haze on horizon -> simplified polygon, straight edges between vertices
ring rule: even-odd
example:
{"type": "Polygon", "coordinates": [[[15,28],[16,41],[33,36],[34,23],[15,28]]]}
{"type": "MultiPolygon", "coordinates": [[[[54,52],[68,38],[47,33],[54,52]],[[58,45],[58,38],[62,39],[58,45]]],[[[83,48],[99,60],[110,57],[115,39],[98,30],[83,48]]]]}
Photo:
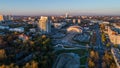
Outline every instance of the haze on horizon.
{"type": "Polygon", "coordinates": [[[120,15],[120,0],[4,0],[0,1],[0,14],[4,14],[5,15],[9,14],[14,15],[62,15],[66,13],[66,12],[70,14],[71,15],[120,15]]]}

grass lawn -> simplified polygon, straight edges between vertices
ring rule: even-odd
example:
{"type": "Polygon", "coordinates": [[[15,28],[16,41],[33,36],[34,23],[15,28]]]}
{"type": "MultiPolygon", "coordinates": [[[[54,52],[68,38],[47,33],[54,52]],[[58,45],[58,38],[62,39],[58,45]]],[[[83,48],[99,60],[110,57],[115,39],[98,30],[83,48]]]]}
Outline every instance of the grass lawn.
{"type": "MultiPolygon", "coordinates": [[[[75,53],[77,54],[81,57],[83,56],[87,53],[89,52],[85,49],[76,49],[72,50],[60,50],[55,52],[56,56],[57,55],[64,53],[72,53],[70,52],[75,53]]],[[[80,65],[85,65],[87,61],[87,57],[83,57],[83,58],[80,58],[80,65]]],[[[86,68],[84,66],[80,66],[80,68],[86,68]]]]}
{"type": "Polygon", "coordinates": [[[82,68],[87,68],[85,67],[79,67],[82,68]]]}
{"type": "Polygon", "coordinates": [[[85,65],[87,61],[87,57],[82,57],[84,58],[80,58],[80,63],[81,65],[85,65]]]}

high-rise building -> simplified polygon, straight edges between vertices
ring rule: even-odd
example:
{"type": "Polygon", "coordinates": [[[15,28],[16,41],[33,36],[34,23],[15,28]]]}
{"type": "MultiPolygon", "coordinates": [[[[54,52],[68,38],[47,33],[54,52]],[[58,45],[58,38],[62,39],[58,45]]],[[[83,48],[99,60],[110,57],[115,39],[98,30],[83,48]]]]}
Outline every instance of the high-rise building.
{"type": "Polygon", "coordinates": [[[65,18],[68,18],[68,13],[66,13],[65,16],[65,18]]]}
{"type": "Polygon", "coordinates": [[[51,19],[50,21],[49,17],[41,16],[41,17],[39,21],[38,26],[41,32],[43,33],[47,33],[51,32],[51,19]]]}
{"type": "Polygon", "coordinates": [[[29,17],[28,16],[28,20],[31,20],[33,18],[29,17]]]}
{"type": "Polygon", "coordinates": [[[73,24],[77,23],[76,22],[76,19],[73,19],[73,24]]]}
{"type": "Polygon", "coordinates": [[[8,20],[11,20],[12,16],[11,15],[7,15],[8,20]]]}
{"type": "Polygon", "coordinates": [[[82,23],[81,22],[80,18],[79,20],[78,18],[78,24],[82,23]]]}
{"type": "Polygon", "coordinates": [[[1,21],[5,20],[3,19],[3,15],[0,15],[0,21],[1,21]]]}
{"type": "Polygon", "coordinates": [[[51,17],[53,21],[55,18],[54,16],[51,17]]]}
{"type": "Polygon", "coordinates": [[[7,21],[13,20],[13,17],[10,15],[6,15],[5,17],[4,15],[4,20],[7,21]]]}

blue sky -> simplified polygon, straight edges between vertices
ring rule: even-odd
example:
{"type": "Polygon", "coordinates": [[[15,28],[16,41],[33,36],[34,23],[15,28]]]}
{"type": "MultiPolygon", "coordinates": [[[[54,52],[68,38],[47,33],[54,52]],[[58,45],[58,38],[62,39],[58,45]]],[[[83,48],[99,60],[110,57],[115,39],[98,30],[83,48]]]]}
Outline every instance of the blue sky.
{"type": "Polygon", "coordinates": [[[0,3],[0,14],[5,14],[20,15],[62,15],[66,13],[66,12],[70,14],[71,15],[120,15],[120,0],[1,0],[0,3]]]}

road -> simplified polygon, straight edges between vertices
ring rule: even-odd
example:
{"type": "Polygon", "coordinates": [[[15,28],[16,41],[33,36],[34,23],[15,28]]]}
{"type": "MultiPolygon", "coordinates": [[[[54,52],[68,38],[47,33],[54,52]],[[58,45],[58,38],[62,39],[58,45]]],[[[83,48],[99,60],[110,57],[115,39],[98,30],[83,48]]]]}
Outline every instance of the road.
{"type": "MultiPolygon", "coordinates": [[[[101,33],[99,28],[99,24],[95,24],[94,28],[95,26],[95,29],[94,30],[96,34],[97,39],[96,37],[96,46],[94,46],[96,51],[98,51],[99,55],[98,66],[98,68],[102,68],[102,58],[104,54],[105,48],[104,50],[105,46],[104,48],[101,38],[101,33]]],[[[62,39],[64,43],[66,43],[70,42],[74,43],[74,41],[72,41],[72,38],[77,34],[75,33],[71,33],[69,34],[64,38],[62,39]]],[[[70,48],[70,49],[76,49],[83,48],[81,49],[91,48],[91,46],[87,47],[85,46],[75,45],[75,44],[73,45],[78,47],[76,48],[70,48]]],[[[55,52],[60,49],[58,48],[58,50],[57,48],[55,52]]],[[[59,48],[61,49],[65,49],[65,48],[59,48]]],[[[66,48],[68,51],[69,49],[69,48],[66,48]]]]}
{"type": "Polygon", "coordinates": [[[72,32],[70,33],[68,33],[67,36],[62,39],[63,42],[67,42],[67,43],[71,42],[72,43],[77,43],[71,39],[73,39],[73,37],[78,33],[72,32]]]}
{"type": "Polygon", "coordinates": [[[99,57],[98,68],[102,68],[102,58],[104,54],[104,47],[101,39],[101,35],[100,31],[99,26],[97,23],[95,26],[96,38],[97,36],[96,42],[96,46],[98,46],[98,49],[97,50],[99,54],[99,57]]]}

